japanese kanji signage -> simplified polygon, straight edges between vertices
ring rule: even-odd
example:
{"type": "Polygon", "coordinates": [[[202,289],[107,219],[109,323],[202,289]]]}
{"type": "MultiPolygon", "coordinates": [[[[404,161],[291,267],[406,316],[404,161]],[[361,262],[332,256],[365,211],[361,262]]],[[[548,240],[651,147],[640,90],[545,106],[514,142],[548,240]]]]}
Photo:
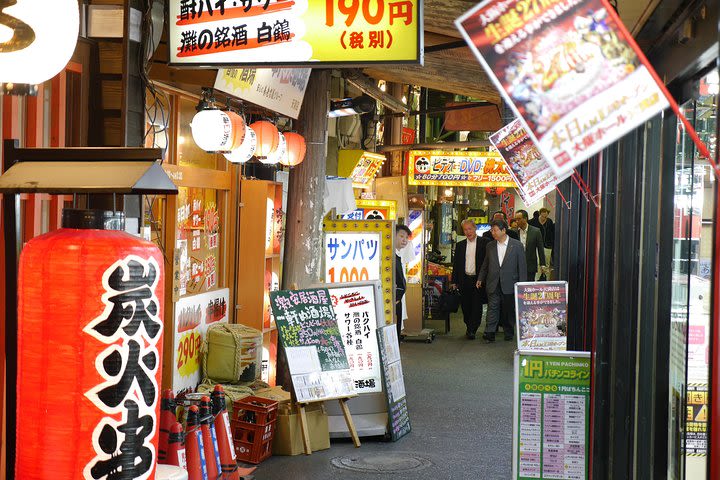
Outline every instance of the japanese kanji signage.
{"type": "Polygon", "coordinates": [[[591,362],[589,352],[568,352],[537,355],[520,351],[515,353],[513,464],[513,480],[545,479],[560,479],[583,480],[588,479],[589,443],[590,382],[591,362]]]}
{"type": "Polygon", "coordinates": [[[169,35],[170,65],[228,66],[237,65],[306,65],[310,66],[385,63],[422,63],[422,0],[171,0],[169,7],[169,35]]]}
{"type": "Polygon", "coordinates": [[[349,213],[338,216],[342,219],[351,220],[395,220],[396,216],[396,206],[397,202],[393,200],[356,200],[357,209],[349,213]]]}
{"type": "Polygon", "coordinates": [[[367,189],[371,187],[374,179],[386,158],[384,155],[360,150],[348,150],[342,149],[339,151],[338,168],[338,175],[342,177],[351,178],[354,188],[367,189]]]}
{"type": "Polygon", "coordinates": [[[229,288],[182,298],[175,303],[173,342],[173,378],[172,389],[175,394],[194,390],[201,381],[202,374],[200,366],[200,349],[209,325],[221,322],[228,322],[229,288]]]}
{"type": "Polygon", "coordinates": [[[215,88],[219,90],[290,117],[297,119],[299,115],[308,81],[312,69],[296,68],[241,68],[239,69],[219,69],[216,77],[215,88]]]}
{"type": "MultiPolygon", "coordinates": [[[[112,264],[102,275],[104,311],[84,328],[85,334],[108,347],[96,358],[95,365],[103,380],[84,395],[106,416],[93,430],[93,447],[96,455],[84,468],[83,479],[102,479],[114,476],[126,478],[147,478],[153,473],[157,445],[152,443],[158,427],[159,371],[161,359],[159,349],[162,345],[162,322],[158,292],[162,292],[161,268],[153,257],[147,259],[131,255],[112,264]]],[[[77,372],[70,371],[71,377],[78,376],[77,372]]]]}
{"type": "Polygon", "coordinates": [[[516,319],[517,323],[516,330],[518,334],[518,349],[523,350],[554,350],[565,351],[567,347],[567,318],[568,284],[562,280],[553,282],[521,282],[515,284],[516,319]]]}
{"type": "Polygon", "coordinates": [[[396,441],[411,431],[401,360],[397,335],[397,329],[395,325],[389,325],[377,330],[378,341],[383,368],[383,378],[385,386],[388,409],[388,435],[392,441],[396,441]]]}
{"type": "Polygon", "coordinates": [[[554,189],[559,180],[550,166],[539,151],[519,120],[518,118],[489,137],[490,140],[496,148],[506,163],[509,172],[517,184],[518,190],[526,206],[532,205],[554,189]]]}
{"type": "Polygon", "coordinates": [[[372,280],[381,280],[383,297],[381,302],[385,323],[393,323],[394,267],[394,251],[393,246],[394,222],[385,220],[360,221],[344,220],[333,221],[326,218],[323,224],[325,235],[325,283],[342,283],[372,280]]]}
{"type": "Polygon", "coordinates": [[[687,386],[686,403],[685,442],[685,454],[688,456],[706,456],[708,449],[709,398],[708,385],[704,384],[689,383],[687,386]]]}
{"type": "Polygon", "coordinates": [[[376,335],[377,325],[377,316],[375,291],[376,287],[372,284],[355,286],[339,287],[328,286],[337,320],[337,324],[345,346],[345,351],[356,389],[358,393],[373,393],[382,391],[382,381],[380,360],[376,335]]]}
{"type": "Polygon", "coordinates": [[[605,0],[485,0],[457,20],[456,25],[503,96],[521,120],[523,125],[557,176],[565,175],[588,158],[669,106],[648,63],[615,12],[605,0]]]}
{"type": "Polygon", "coordinates": [[[275,291],[270,293],[272,310],[275,317],[280,341],[285,350],[297,401],[303,403],[355,396],[354,383],[329,292],[324,288],[315,289],[292,291],[275,291]]]}
{"type": "Polygon", "coordinates": [[[408,183],[412,185],[433,185],[479,187],[515,187],[516,185],[501,156],[496,152],[438,151],[410,151],[408,165],[409,174],[408,183]]]}

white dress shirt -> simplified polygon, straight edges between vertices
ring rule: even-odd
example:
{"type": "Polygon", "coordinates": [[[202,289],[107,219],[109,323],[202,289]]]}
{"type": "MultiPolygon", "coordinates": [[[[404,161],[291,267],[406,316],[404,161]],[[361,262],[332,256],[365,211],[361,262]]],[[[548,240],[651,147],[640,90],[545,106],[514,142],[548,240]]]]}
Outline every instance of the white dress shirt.
{"type": "Polygon", "coordinates": [[[527,235],[527,229],[518,228],[520,240],[522,244],[524,249],[526,249],[527,235]]]}
{"type": "Polygon", "coordinates": [[[467,240],[466,244],[465,271],[466,275],[474,276],[477,272],[476,259],[476,254],[477,236],[473,241],[467,240]]]}
{"type": "Polygon", "coordinates": [[[497,241],[497,249],[498,253],[499,265],[502,266],[507,249],[509,241],[509,236],[506,235],[504,242],[501,242],[497,241]]]}

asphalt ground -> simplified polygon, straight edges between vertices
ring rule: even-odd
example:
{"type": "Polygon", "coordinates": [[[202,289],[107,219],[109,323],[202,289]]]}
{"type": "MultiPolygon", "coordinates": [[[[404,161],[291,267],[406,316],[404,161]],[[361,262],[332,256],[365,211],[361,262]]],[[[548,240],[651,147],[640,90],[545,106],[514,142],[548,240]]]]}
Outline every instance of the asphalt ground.
{"type": "MultiPolygon", "coordinates": [[[[258,466],[254,476],[258,480],[290,479],[295,480],[358,479],[460,479],[507,480],[511,478],[512,444],[512,365],[515,342],[505,342],[501,332],[494,344],[485,344],[479,334],[476,340],[465,339],[465,327],[460,314],[453,316],[449,335],[438,334],[432,344],[410,341],[401,343],[401,351],[412,432],[395,443],[362,438],[362,447],[356,450],[349,440],[332,440],[330,449],[316,452],[309,456],[273,456],[258,466]],[[349,471],[333,466],[332,459],[344,456],[358,456],[382,463],[386,456],[391,454],[419,456],[431,464],[413,472],[380,473],[349,471]]],[[[485,329],[484,318],[479,333],[485,329]]]]}

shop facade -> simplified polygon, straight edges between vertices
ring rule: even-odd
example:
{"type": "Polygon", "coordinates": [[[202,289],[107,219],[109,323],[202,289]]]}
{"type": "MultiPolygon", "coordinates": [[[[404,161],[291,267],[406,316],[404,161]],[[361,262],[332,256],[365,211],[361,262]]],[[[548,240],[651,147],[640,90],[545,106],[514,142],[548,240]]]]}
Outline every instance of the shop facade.
{"type": "MultiPolygon", "coordinates": [[[[719,476],[717,447],[717,401],[718,347],[717,343],[718,243],[717,231],[718,179],[709,161],[701,157],[679,119],[669,109],[610,146],[578,169],[595,198],[568,180],[558,187],[571,206],[557,209],[556,243],[559,277],[570,281],[569,348],[593,352],[592,477],[596,478],[709,479],[719,476]]],[[[716,159],[718,96],[717,55],[717,6],[715,1],[700,7],[679,9],[680,15],[670,18],[665,9],[658,9],[637,37],[639,43],[647,42],[648,57],[680,105],[681,110],[716,159]],[[675,40],[691,28],[692,35],[680,44],[675,40]]]]}

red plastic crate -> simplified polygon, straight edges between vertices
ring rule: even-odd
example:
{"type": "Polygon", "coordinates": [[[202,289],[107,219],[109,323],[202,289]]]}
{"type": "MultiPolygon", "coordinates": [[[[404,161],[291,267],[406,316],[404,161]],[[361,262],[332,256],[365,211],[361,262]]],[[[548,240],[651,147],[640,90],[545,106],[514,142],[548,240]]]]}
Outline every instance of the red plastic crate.
{"type": "Polygon", "coordinates": [[[272,455],[272,443],[275,431],[275,420],[265,424],[255,424],[231,420],[231,426],[235,451],[238,460],[249,463],[258,464],[272,455]]]}
{"type": "Polygon", "coordinates": [[[251,424],[264,425],[275,421],[277,417],[278,402],[270,399],[252,396],[248,396],[233,403],[232,421],[243,422],[251,424]]]}

